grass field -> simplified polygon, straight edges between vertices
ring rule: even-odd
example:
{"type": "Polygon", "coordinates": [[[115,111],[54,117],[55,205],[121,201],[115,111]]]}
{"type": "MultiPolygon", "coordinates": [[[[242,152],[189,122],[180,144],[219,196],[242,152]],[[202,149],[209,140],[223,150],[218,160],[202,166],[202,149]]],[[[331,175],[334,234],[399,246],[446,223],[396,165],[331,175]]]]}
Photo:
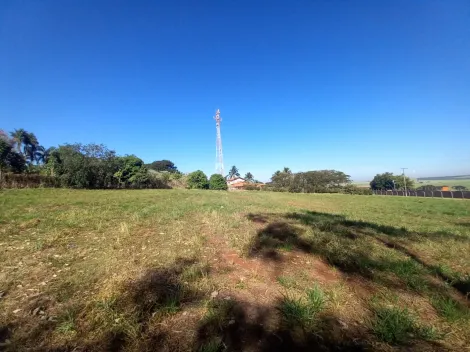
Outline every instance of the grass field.
{"type": "Polygon", "coordinates": [[[425,185],[443,186],[447,186],[451,187],[456,186],[463,186],[467,187],[468,190],[470,190],[470,179],[463,179],[461,180],[428,180],[419,182],[415,182],[417,187],[425,185]]]}
{"type": "Polygon", "coordinates": [[[0,348],[9,351],[187,351],[408,350],[423,351],[449,349],[461,351],[470,346],[470,319],[468,295],[470,290],[470,201],[328,194],[315,195],[262,192],[231,192],[172,190],[86,191],[50,189],[0,191],[0,348]]]}

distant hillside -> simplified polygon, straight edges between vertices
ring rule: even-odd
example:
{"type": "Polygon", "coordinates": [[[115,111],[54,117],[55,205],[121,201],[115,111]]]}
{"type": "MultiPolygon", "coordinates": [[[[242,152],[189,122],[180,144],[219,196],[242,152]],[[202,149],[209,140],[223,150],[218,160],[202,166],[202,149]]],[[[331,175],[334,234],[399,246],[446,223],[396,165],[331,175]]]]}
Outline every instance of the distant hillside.
{"type": "Polygon", "coordinates": [[[449,176],[431,177],[423,177],[417,178],[417,180],[418,182],[423,181],[442,180],[465,180],[470,179],[470,175],[461,175],[457,176],[449,176]]]}

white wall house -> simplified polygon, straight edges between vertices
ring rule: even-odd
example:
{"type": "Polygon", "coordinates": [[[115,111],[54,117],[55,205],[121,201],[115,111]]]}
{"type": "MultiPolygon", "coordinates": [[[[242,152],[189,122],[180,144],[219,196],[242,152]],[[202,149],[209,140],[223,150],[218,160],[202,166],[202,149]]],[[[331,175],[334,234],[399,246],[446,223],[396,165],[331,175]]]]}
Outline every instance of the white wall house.
{"type": "Polygon", "coordinates": [[[228,185],[233,185],[241,183],[245,183],[246,182],[245,179],[244,179],[240,177],[234,177],[227,180],[227,182],[228,185]]]}

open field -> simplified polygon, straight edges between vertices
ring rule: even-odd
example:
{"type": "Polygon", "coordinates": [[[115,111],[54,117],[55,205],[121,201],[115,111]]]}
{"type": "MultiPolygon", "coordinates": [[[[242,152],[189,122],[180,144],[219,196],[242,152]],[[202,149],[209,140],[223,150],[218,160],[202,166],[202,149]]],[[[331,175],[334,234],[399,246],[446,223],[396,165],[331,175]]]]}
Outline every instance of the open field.
{"type": "Polygon", "coordinates": [[[228,192],[181,190],[145,190],[87,191],[54,189],[0,190],[0,342],[6,351],[255,351],[334,350],[463,350],[470,346],[470,319],[468,295],[470,291],[470,201],[457,200],[325,194],[317,195],[258,192],[228,192]]]}
{"type": "Polygon", "coordinates": [[[468,188],[470,191],[470,179],[463,179],[459,180],[427,180],[419,182],[415,182],[417,187],[425,185],[443,186],[447,186],[451,187],[456,186],[464,186],[468,188]]]}

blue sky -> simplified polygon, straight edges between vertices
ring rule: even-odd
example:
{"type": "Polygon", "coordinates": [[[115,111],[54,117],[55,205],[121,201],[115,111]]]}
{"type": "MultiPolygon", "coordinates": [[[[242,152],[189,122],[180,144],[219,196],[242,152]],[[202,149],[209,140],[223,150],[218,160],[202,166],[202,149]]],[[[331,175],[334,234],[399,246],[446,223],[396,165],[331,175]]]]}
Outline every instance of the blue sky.
{"type": "Polygon", "coordinates": [[[36,133],[41,145],[50,146],[67,142],[102,143],[122,154],[135,154],[147,162],[169,158],[184,172],[200,169],[210,174],[215,171],[215,123],[212,118],[217,107],[221,109],[225,169],[235,164],[243,174],[249,170],[259,179],[267,181],[273,172],[286,166],[295,171],[335,169],[348,173],[356,180],[367,180],[377,173],[388,171],[399,173],[401,167],[408,167],[411,176],[470,174],[470,2],[466,0],[321,1],[176,1],[2,0],[0,4],[0,128],[8,131],[21,127],[36,133]]]}

